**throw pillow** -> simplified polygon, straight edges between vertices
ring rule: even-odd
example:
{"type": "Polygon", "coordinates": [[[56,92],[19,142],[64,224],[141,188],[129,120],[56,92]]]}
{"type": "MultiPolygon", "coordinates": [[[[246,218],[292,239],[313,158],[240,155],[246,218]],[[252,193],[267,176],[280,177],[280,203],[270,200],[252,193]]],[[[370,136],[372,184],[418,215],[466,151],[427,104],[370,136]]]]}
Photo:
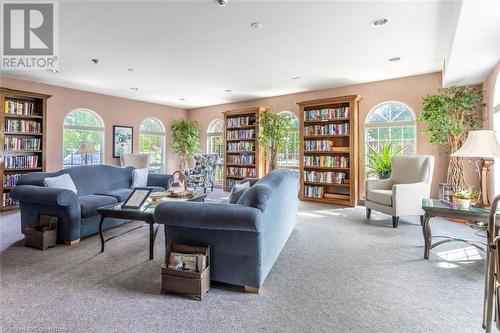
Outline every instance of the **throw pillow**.
{"type": "Polygon", "coordinates": [[[229,201],[230,204],[236,204],[242,195],[250,188],[250,182],[246,182],[242,184],[235,184],[232,189],[230,194],[229,201]]]}
{"type": "Polygon", "coordinates": [[[50,177],[44,178],[43,182],[45,187],[56,188],[66,189],[71,191],[75,193],[76,195],[77,191],[77,190],[75,185],[70,175],[68,174],[62,174],[62,175],[55,177],[50,177]]]}
{"type": "Polygon", "coordinates": [[[132,188],[140,187],[144,187],[147,186],[147,183],[149,171],[148,168],[144,168],[140,169],[134,169],[133,174],[132,188]]]}

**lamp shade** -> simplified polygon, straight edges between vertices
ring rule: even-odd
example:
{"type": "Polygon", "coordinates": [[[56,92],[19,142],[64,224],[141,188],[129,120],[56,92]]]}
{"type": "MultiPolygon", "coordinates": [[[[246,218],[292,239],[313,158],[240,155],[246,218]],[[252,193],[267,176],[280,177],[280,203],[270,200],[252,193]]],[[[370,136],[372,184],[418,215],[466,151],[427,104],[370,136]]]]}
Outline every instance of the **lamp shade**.
{"type": "Polygon", "coordinates": [[[471,132],[470,130],[467,138],[465,142],[460,149],[450,155],[453,157],[466,157],[477,158],[490,159],[500,157],[500,145],[497,140],[496,136],[495,131],[491,130],[476,130],[471,132]]]}

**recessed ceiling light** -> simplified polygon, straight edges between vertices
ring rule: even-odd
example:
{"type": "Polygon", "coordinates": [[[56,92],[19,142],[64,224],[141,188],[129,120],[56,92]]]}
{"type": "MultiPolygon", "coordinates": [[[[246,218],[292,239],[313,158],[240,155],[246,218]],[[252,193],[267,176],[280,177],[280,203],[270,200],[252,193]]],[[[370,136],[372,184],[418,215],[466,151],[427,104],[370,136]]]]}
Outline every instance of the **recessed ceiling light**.
{"type": "Polygon", "coordinates": [[[371,22],[371,25],[375,27],[383,26],[383,25],[387,24],[389,20],[385,18],[378,18],[371,22]]]}
{"type": "Polygon", "coordinates": [[[132,68],[128,68],[127,71],[132,72],[135,70],[132,68]]]}
{"type": "Polygon", "coordinates": [[[179,98],[180,101],[185,101],[185,98],[179,98]]]}
{"type": "Polygon", "coordinates": [[[300,78],[300,76],[294,76],[290,78],[293,80],[299,80],[300,78]]]}
{"type": "Polygon", "coordinates": [[[138,91],[140,89],[136,87],[131,87],[130,89],[134,91],[138,91]]]}
{"type": "Polygon", "coordinates": [[[98,64],[100,63],[100,60],[96,58],[90,60],[92,61],[92,62],[97,65],[98,64]]]}
{"type": "Polygon", "coordinates": [[[233,91],[230,89],[225,89],[224,92],[229,93],[233,91]]]}
{"type": "Polygon", "coordinates": [[[253,29],[259,29],[263,27],[262,23],[258,22],[255,22],[251,23],[250,27],[253,29]]]}
{"type": "Polygon", "coordinates": [[[387,59],[391,62],[395,62],[401,60],[401,58],[399,57],[393,57],[389,59],[387,59]]]}
{"type": "Polygon", "coordinates": [[[59,73],[59,71],[55,69],[47,69],[47,71],[54,73],[59,73]]]}

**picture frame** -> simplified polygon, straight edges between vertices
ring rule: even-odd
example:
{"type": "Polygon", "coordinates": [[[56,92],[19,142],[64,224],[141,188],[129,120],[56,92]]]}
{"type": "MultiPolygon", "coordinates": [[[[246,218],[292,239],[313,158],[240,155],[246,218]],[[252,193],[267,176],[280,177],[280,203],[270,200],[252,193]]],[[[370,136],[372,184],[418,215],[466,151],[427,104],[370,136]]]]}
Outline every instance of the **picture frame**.
{"type": "Polygon", "coordinates": [[[138,209],[142,206],[149,196],[151,194],[152,190],[151,188],[140,187],[136,187],[123,203],[122,208],[127,209],[138,209]]]}
{"type": "Polygon", "coordinates": [[[133,127],[129,126],[113,125],[113,158],[119,158],[122,154],[127,153],[133,153],[133,127]]]}

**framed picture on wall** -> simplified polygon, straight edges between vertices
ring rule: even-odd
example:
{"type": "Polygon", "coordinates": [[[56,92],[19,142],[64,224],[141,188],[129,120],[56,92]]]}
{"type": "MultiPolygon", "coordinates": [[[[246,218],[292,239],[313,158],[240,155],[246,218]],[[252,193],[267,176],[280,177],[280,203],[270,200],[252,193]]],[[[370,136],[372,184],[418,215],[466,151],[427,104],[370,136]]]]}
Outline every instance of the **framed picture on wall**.
{"type": "Polygon", "coordinates": [[[133,127],[129,126],[125,126],[113,125],[113,157],[119,158],[121,154],[128,153],[133,153],[133,127]]]}

